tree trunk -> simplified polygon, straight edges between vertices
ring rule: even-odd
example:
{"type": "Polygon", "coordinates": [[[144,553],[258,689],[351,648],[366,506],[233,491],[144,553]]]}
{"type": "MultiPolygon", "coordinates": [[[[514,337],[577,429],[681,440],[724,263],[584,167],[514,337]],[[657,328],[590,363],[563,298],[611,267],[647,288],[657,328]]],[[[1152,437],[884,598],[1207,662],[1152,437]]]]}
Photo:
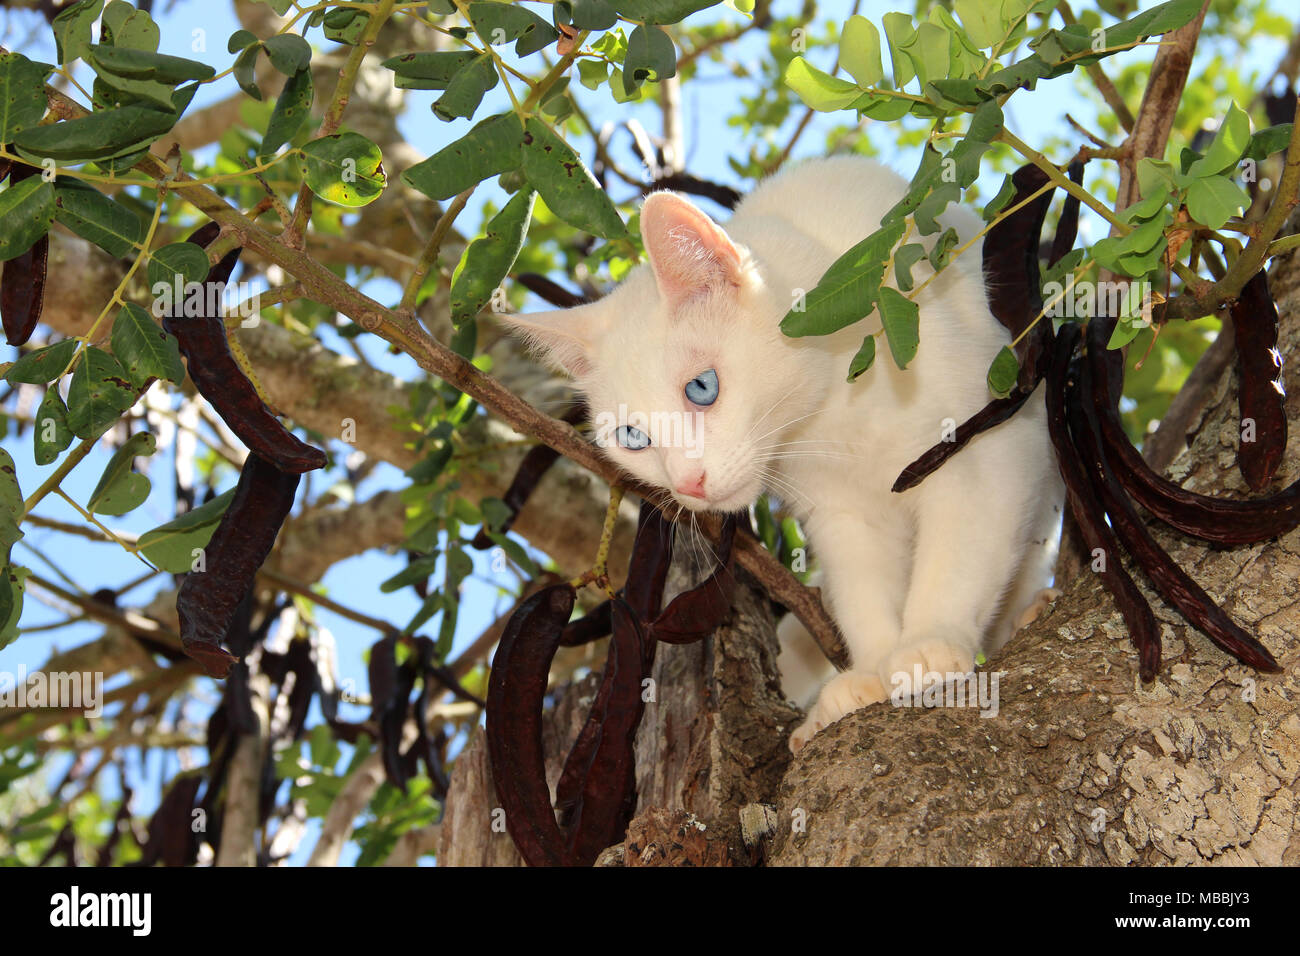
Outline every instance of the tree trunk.
{"type": "MultiPolygon", "coordinates": [[[[1284,673],[1262,676],[1226,657],[1159,600],[1134,571],[1161,623],[1165,661],[1154,683],[1142,686],[1122,616],[1096,576],[1086,569],[1073,578],[1050,610],[1016,636],[983,670],[1001,673],[995,717],[973,707],[913,708],[878,705],[853,713],[816,737],[793,759],[785,754],[785,741],[799,717],[775,689],[774,638],[766,603],[742,589],[732,624],[720,630],[709,647],[661,647],[656,669],[660,704],[649,708],[638,741],[639,813],[624,847],[607,854],[603,862],[718,862],[680,838],[682,817],[662,810],[689,810],[726,847],[729,861],[776,864],[1300,864],[1300,644],[1295,635],[1300,595],[1300,530],[1263,544],[1224,551],[1151,523],[1154,536],[1224,609],[1274,651],[1284,673]],[[741,837],[742,816],[750,830],[771,832],[753,851],[741,837]]],[[[1189,433],[1189,448],[1170,466],[1170,476],[1200,493],[1245,493],[1235,463],[1238,429],[1234,369],[1227,369],[1189,433]]],[[[478,738],[456,765],[447,820],[472,812],[480,823],[443,827],[442,863],[518,861],[505,835],[489,844],[483,807],[496,806],[478,738]]],[[[1281,316],[1280,348],[1287,356],[1300,355],[1300,265],[1292,254],[1276,262],[1269,281],[1281,316]]],[[[555,712],[564,730],[547,748],[555,768],[560,737],[571,741],[581,723],[576,698],[593,693],[590,680],[572,688],[555,712]]],[[[1293,428],[1276,488],[1300,478],[1300,429],[1293,428]]],[[[1294,361],[1283,370],[1289,394],[1300,388],[1294,361]]]]}

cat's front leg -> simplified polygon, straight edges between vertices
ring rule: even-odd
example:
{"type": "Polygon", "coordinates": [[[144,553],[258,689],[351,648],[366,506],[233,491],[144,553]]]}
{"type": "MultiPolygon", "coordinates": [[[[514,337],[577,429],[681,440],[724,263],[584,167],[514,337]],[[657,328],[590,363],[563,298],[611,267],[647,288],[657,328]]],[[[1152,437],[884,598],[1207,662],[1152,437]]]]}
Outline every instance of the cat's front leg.
{"type": "Polygon", "coordinates": [[[1004,434],[991,434],[956,458],[913,492],[918,526],[913,571],[903,612],[902,644],[882,661],[877,673],[887,691],[915,680],[918,667],[922,674],[939,673],[950,681],[969,673],[1030,546],[1036,514],[1050,505],[1055,488],[1052,459],[1035,453],[1042,439],[1032,430],[1038,424],[1030,419],[1013,422],[1004,434]]]}
{"type": "Polygon", "coordinates": [[[805,524],[824,576],[823,597],[844,636],[850,656],[851,669],[836,676],[823,687],[805,722],[791,736],[790,749],[798,751],[813,735],[854,710],[888,699],[888,692],[878,677],[879,664],[895,650],[901,640],[903,600],[906,587],[906,556],[910,546],[906,525],[896,514],[882,514],[874,523],[853,512],[817,513],[805,524]]]}

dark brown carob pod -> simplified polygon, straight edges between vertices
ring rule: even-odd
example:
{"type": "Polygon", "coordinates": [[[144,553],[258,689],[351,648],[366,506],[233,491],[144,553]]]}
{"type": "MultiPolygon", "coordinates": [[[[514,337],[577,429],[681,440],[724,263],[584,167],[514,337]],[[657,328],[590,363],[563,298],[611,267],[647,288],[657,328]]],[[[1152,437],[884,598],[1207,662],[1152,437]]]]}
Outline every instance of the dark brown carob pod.
{"type": "Polygon", "coordinates": [[[574,588],[566,584],[543,588],[522,603],[507,623],[493,660],[487,700],[486,741],[497,793],[505,813],[508,830],[525,861],[533,866],[569,864],[568,846],[555,820],[546,779],[542,745],[542,707],[547,687],[550,666],[575,600],[574,588]]]}
{"type": "Polygon", "coordinates": [[[1067,499],[1086,546],[1100,564],[1095,566],[1122,615],[1139,655],[1139,672],[1143,681],[1153,680],[1160,663],[1160,632],[1149,604],[1123,566],[1121,549],[1115,534],[1106,522],[1104,509],[1093,488],[1091,478],[1074,445],[1067,420],[1066,397],[1070,381],[1077,374],[1073,366],[1074,354],[1080,339],[1079,326],[1067,323],[1057,334],[1055,348],[1047,373],[1047,403],[1049,432],[1067,492],[1067,499]]]}
{"type": "Polygon", "coordinates": [[[1233,326],[1239,382],[1238,397],[1241,424],[1237,461],[1242,476],[1253,491],[1263,491],[1272,480],[1285,454],[1288,426],[1285,407],[1285,394],[1281,381],[1282,356],[1278,348],[1278,315],[1270,293],[1265,272],[1261,269],[1245,285],[1229,311],[1233,326]]]}
{"type": "MultiPolygon", "coordinates": [[[[267,407],[231,353],[224,323],[219,313],[208,314],[200,315],[169,315],[163,318],[163,328],[176,338],[195,387],[237,436],[250,450],[286,472],[299,474],[324,467],[327,459],[323,451],[300,440],[285,428],[267,407]]],[[[235,249],[209,270],[207,285],[225,286],[242,250],[235,249]]]]}
{"type": "Polygon", "coordinates": [[[615,599],[612,608],[613,632],[600,690],[590,712],[587,725],[597,727],[589,758],[581,773],[582,786],[568,816],[570,823],[568,838],[570,858],[577,865],[592,865],[603,849],[621,840],[636,806],[634,739],[645,707],[642,684],[645,674],[644,636],[641,625],[626,602],[615,599]]]}
{"type": "MultiPolygon", "coordinates": [[[[1026,164],[1011,177],[1016,191],[1008,203],[1008,209],[1025,203],[990,229],[983,242],[983,267],[990,311],[1016,340],[1043,309],[1038,262],[1040,235],[1053,192],[1050,188],[1032,200],[1028,198],[1048,183],[1047,175],[1034,164],[1026,164]]],[[[964,447],[974,436],[1007,420],[1022,407],[1042,379],[1051,347],[1053,333],[1051,320],[1040,320],[1020,341],[1017,347],[1020,370],[1016,388],[1006,397],[994,399],[957,427],[950,440],[940,441],[903,469],[890,490],[899,494],[918,485],[964,447]]],[[[1077,221],[1077,199],[1072,210],[1068,199],[1054,246],[1072,247],[1077,221]]],[[[1072,178],[1082,172],[1071,167],[1072,178]]]]}
{"type": "Polygon", "coordinates": [[[1169,555],[1148,532],[1110,468],[1101,446],[1097,408],[1091,397],[1095,394],[1088,364],[1084,363],[1078,369],[1079,379],[1069,385],[1065,400],[1069,424],[1080,458],[1091,473],[1094,487],[1100,496],[1113,529],[1124,547],[1164,599],[1181,613],[1184,618],[1223,650],[1244,663],[1266,672],[1277,672],[1279,668],[1271,653],[1257,640],[1235,623],[1169,555]]]}
{"type": "MultiPolygon", "coordinates": [[[[509,510],[509,516],[497,531],[502,534],[510,530],[519,513],[542,479],[559,458],[559,453],[545,444],[532,447],[522,460],[511,483],[502,499],[509,510]]],[[[587,417],[586,405],[580,402],[575,408],[570,409],[561,419],[575,426],[587,417]]],[[[481,528],[471,543],[477,550],[485,550],[496,545],[485,528],[481,528]]]]}
{"type": "Polygon", "coordinates": [[[1123,430],[1118,411],[1123,372],[1122,353],[1105,349],[1116,320],[1097,316],[1087,324],[1087,360],[1096,391],[1094,395],[1102,441],[1107,456],[1127,494],[1163,522],[1187,534],[1218,545],[1231,546],[1261,542],[1300,526],[1300,480],[1273,496],[1244,500],[1208,497],[1187,490],[1152,471],[1123,430]]]}
{"type": "Polygon", "coordinates": [[[677,644],[694,642],[710,634],[721,625],[730,611],[734,594],[735,580],[731,570],[731,560],[737,523],[735,515],[728,515],[724,520],[719,541],[718,566],[705,580],[693,588],[676,596],[652,622],[650,633],[653,640],[677,644]]]}
{"type": "MultiPolygon", "coordinates": [[[[49,241],[48,234],[37,239],[29,249],[5,263],[0,281],[0,316],[8,344],[18,347],[29,340],[41,318],[47,275],[49,241]]],[[[15,163],[10,171],[12,186],[38,172],[36,168],[15,163]]]]}
{"type": "Polygon", "coordinates": [[[184,651],[201,664],[210,676],[225,677],[235,659],[221,645],[241,604],[251,590],[257,570],[263,565],[293,504],[300,476],[286,473],[253,453],[246,460],[232,501],[204,551],[204,570],[190,572],[181,584],[176,603],[184,651]]]}

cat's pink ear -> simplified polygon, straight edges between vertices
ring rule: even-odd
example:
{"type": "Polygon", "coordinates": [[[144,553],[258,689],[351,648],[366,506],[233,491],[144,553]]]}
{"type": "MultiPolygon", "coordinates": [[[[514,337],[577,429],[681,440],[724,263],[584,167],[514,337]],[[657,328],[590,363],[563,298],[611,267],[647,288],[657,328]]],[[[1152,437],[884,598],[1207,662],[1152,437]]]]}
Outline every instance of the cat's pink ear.
{"type": "Polygon", "coordinates": [[[641,234],[661,292],[669,302],[675,304],[691,297],[717,289],[740,286],[743,269],[742,255],[723,230],[706,214],[676,193],[654,192],[644,201],[641,214],[641,234]]]}
{"type": "Polygon", "coordinates": [[[606,328],[606,319],[598,302],[567,309],[523,314],[498,314],[498,318],[526,341],[549,366],[578,380],[586,376],[592,371],[592,356],[595,343],[606,328]]]}

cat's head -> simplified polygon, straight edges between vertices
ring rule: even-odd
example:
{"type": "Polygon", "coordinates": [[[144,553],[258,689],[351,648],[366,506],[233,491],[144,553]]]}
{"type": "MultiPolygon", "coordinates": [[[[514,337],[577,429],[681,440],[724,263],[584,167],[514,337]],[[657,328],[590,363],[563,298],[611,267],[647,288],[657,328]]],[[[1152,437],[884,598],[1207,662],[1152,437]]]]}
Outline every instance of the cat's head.
{"type": "Polygon", "coordinates": [[[765,471],[777,459],[781,430],[814,403],[804,349],[780,333],[779,321],[790,305],[788,290],[769,290],[753,257],[704,213],[679,194],[658,191],[644,201],[640,228],[650,263],[636,267],[619,287],[598,302],[564,310],[501,317],[530,343],[550,365],[570,375],[588,404],[596,442],[615,463],[638,479],[669,491],[680,504],[692,510],[735,511],[748,507],[762,491],[765,471]]]}

